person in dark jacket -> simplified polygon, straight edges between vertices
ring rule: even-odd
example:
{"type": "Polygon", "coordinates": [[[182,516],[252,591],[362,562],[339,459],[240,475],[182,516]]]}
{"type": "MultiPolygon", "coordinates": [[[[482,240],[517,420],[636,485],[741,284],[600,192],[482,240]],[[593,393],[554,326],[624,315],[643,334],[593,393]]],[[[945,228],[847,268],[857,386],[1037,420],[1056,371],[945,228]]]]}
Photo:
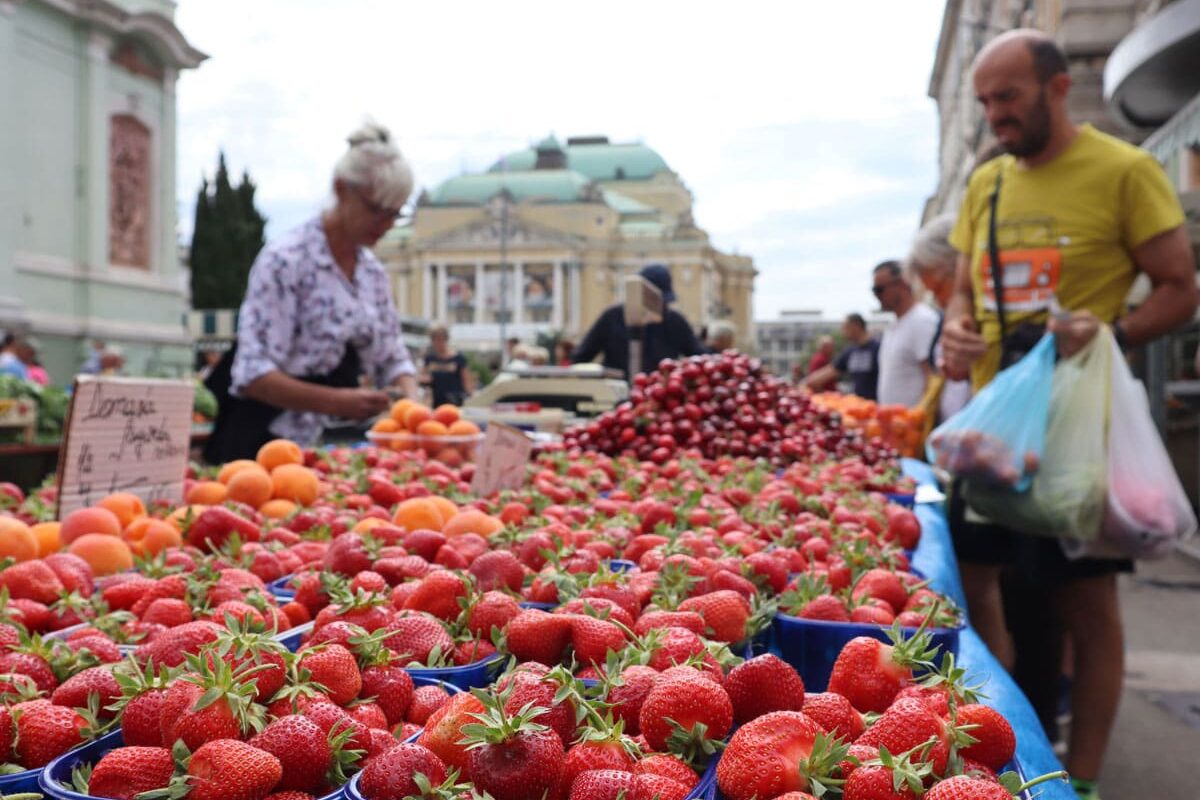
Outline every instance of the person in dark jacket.
{"type": "MultiPolygon", "coordinates": [[[[670,273],[666,266],[656,264],[643,267],[639,274],[662,292],[664,311],[662,322],[644,326],[642,367],[645,372],[654,369],[662,359],[696,355],[706,352],[686,318],[668,305],[675,300],[670,273]]],[[[603,311],[573,353],[571,359],[573,363],[588,363],[601,355],[604,367],[618,370],[629,376],[629,335],[625,321],[623,304],[616,304],[603,311]]]]}

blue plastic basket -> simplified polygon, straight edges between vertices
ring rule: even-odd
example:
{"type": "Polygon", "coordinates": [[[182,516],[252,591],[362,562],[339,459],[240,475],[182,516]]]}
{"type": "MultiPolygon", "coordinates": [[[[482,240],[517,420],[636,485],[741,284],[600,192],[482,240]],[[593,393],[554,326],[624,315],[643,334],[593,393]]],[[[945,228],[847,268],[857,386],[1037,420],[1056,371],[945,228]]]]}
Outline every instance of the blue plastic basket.
{"type": "Polygon", "coordinates": [[[279,633],[272,637],[277,641],[283,644],[290,652],[296,652],[300,647],[305,634],[313,629],[313,622],[308,622],[279,633]]]}
{"type": "Polygon", "coordinates": [[[493,683],[496,675],[502,668],[504,661],[503,656],[497,654],[477,662],[463,666],[436,668],[417,668],[405,667],[406,671],[414,678],[414,682],[419,680],[427,682],[444,682],[463,690],[487,687],[493,683]]]}
{"type": "Polygon", "coordinates": [[[630,560],[622,559],[611,559],[608,563],[612,572],[633,572],[638,571],[639,567],[636,563],[630,560]]]}
{"type": "Polygon", "coordinates": [[[39,778],[43,770],[39,768],[7,775],[0,776],[0,795],[5,795],[39,791],[39,778]]]}
{"type": "MultiPolygon", "coordinates": [[[[805,619],[780,613],[776,615],[773,625],[774,635],[774,646],[781,658],[795,668],[800,675],[808,691],[821,692],[826,690],[834,663],[846,643],[859,636],[868,636],[884,642],[890,641],[887,635],[888,628],[880,625],[861,623],[847,623],[805,619]]],[[[942,652],[950,652],[957,656],[959,652],[959,636],[963,626],[953,628],[936,628],[930,630],[933,644],[939,646],[942,652]]],[[[916,629],[904,629],[910,632],[916,629]]]]}
{"type": "Polygon", "coordinates": [[[911,509],[915,508],[916,502],[916,497],[915,493],[886,493],[885,495],[889,502],[911,509]]]}
{"type": "Polygon", "coordinates": [[[555,603],[546,603],[531,601],[522,601],[518,603],[521,609],[536,609],[550,611],[558,607],[559,604],[555,603]]]}
{"type": "Polygon", "coordinates": [[[296,594],[295,590],[291,587],[290,582],[296,577],[297,573],[291,573],[268,583],[267,586],[268,590],[277,600],[290,601],[294,599],[296,594]]]}

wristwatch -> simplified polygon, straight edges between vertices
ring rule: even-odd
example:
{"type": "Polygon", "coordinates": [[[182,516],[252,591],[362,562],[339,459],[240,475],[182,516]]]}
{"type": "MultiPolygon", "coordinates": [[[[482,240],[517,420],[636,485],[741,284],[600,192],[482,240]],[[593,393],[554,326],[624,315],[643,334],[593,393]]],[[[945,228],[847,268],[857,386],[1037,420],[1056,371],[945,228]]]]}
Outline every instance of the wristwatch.
{"type": "Polygon", "coordinates": [[[1117,320],[1110,326],[1115,340],[1120,349],[1124,352],[1128,350],[1128,343],[1125,331],[1119,320],[1117,320]]]}

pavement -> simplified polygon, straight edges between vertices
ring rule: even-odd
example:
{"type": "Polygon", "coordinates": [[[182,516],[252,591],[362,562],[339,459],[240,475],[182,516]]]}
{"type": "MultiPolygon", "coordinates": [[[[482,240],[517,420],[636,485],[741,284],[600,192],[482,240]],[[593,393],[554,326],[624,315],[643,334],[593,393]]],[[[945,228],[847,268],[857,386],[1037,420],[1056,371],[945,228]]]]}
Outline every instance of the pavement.
{"type": "Polygon", "coordinates": [[[1200,797],[1200,635],[1200,561],[1179,553],[1163,561],[1139,563],[1136,574],[1121,577],[1121,601],[1126,635],[1126,680],[1118,718],[1100,781],[1100,793],[1105,800],[1196,800],[1200,797]]]}

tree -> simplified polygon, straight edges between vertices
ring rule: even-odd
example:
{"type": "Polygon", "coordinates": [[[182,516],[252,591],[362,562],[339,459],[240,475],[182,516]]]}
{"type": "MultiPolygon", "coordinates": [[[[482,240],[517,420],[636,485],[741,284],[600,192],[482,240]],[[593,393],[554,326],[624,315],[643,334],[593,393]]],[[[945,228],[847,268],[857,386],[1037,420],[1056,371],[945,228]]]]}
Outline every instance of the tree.
{"type": "Polygon", "coordinates": [[[266,220],[254,205],[256,186],[245,171],[237,188],[230,183],[223,152],[219,156],[217,171],[211,183],[205,177],[198,192],[190,256],[192,307],[204,309],[224,309],[237,308],[243,299],[250,269],[256,256],[263,246],[266,220]]]}

